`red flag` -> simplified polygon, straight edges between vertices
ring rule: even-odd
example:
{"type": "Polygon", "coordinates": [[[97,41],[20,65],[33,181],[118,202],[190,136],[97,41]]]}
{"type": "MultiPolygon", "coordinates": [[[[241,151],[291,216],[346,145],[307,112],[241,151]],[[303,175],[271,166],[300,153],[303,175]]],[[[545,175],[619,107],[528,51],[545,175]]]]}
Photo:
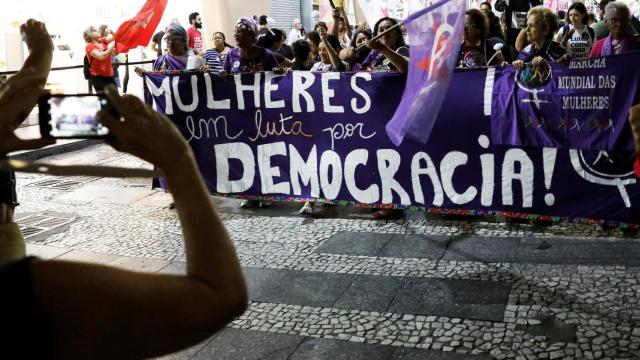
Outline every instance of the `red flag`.
{"type": "Polygon", "coordinates": [[[146,47],[153,35],[162,17],[168,0],[147,0],[142,8],[136,16],[120,25],[115,34],[116,53],[126,53],[131,49],[141,45],[146,47]]]}

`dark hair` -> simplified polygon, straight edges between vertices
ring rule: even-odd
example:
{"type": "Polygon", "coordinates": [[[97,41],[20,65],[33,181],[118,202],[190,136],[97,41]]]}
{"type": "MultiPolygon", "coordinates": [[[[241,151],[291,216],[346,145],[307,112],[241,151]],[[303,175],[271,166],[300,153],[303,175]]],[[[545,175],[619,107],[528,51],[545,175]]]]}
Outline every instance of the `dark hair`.
{"type": "Polygon", "coordinates": [[[356,41],[359,34],[363,34],[370,40],[373,36],[370,30],[366,29],[359,29],[353,33],[352,38],[350,42],[349,47],[356,48],[356,41]]]}
{"type": "Polygon", "coordinates": [[[599,9],[603,12],[605,11],[605,8],[608,3],[615,1],[616,0],[601,0],[598,4],[599,9]]]}
{"type": "Polygon", "coordinates": [[[566,17],[566,12],[563,10],[559,10],[557,13],[557,15],[560,20],[564,20],[566,17]]]}
{"type": "Polygon", "coordinates": [[[274,45],[277,42],[281,40],[281,37],[277,37],[274,32],[269,29],[261,29],[257,37],[257,40],[256,45],[267,49],[271,49],[274,45]]]}
{"type": "MultiPolygon", "coordinates": [[[[397,35],[397,39],[395,44],[393,44],[392,50],[396,50],[400,47],[405,45],[404,39],[403,36],[402,31],[400,27],[396,27],[393,31],[397,35]]],[[[376,22],[373,29],[373,35],[374,37],[378,35],[378,29],[380,24],[384,21],[390,21],[392,24],[394,26],[398,24],[398,20],[388,17],[383,17],[376,22]]]]}
{"type": "Polygon", "coordinates": [[[315,24],[314,28],[314,32],[315,30],[316,32],[319,27],[324,27],[328,32],[328,27],[326,23],[322,21],[319,21],[319,22],[315,24]]]}
{"type": "Polygon", "coordinates": [[[293,55],[296,62],[303,62],[309,58],[309,54],[311,50],[310,44],[306,40],[300,39],[294,42],[293,42],[291,46],[293,55]]]}
{"type": "Polygon", "coordinates": [[[487,38],[489,33],[489,20],[487,16],[486,16],[484,12],[478,9],[470,9],[465,12],[470,18],[472,22],[477,28],[481,30],[480,36],[483,40],[487,38]]]}
{"type": "Polygon", "coordinates": [[[194,12],[190,14],[189,15],[189,24],[193,24],[192,23],[199,15],[199,13],[198,12],[194,12]]]}
{"type": "Polygon", "coordinates": [[[485,5],[489,6],[490,9],[493,9],[492,5],[488,2],[486,1],[481,3],[480,3],[479,7],[483,7],[481,6],[485,5]]]}
{"type": "Polygon", "coordinates": [[[216,34],[220,34],[222,36],[224,44],[224,46],[229,48],[233,48],[233,46],[232,46],[227,43],[226,42],[226,37],[224,33],[219,31],[218,32],[214,32],[213,35],[214,37],[216,34]]]}
{"type": "Polygon", "coordinates": [[[259,25],[266,25],[268,24],[267,20],[267,16],[265,15],[261,15],[259,18],[259,25]]]}
{"type": "Polygon", "coordinates": [[[590,21],[597,22],[596,17],[596,15],[592,12],[588,12],[588,20],[590,21]]]}
{"type": "Polygon", "coordinates": [[[275,36],[276,37],[276,41],[280,41],[287,36],[286,35],[282,30],[274,28],[271,29],[271,30],[275,36]]]}
{"type": "Polygon", "coordinates": [[[104,24],[103,24],[98,27],[98,31],[101,37],[106,37],[105,31],[108,29],[108,25],[104,24]]]}
{"type": "Polygon", "coordinates": [[[318,46],[320,42],[320,37],[319,33],[315,31],[310,31],[312,32],[308,32],[304,37],[315,45],[318,46]]]}
{"type": "Polygon", "coordinates": [[[327,35],[326,36],[326,40],[329,45],[335,50],[336,50],[338,53],[341,48],[341,45],[339,40],[336,36],[329,34],[327,35]]]}
{"type": "MultiPolygon", "coordinates": [[[[582,15],[582,24],[584,25],[588,25],[588,13],[586,7],[583,3],[577,2],[571,4],[567,11],[568,14],[571,10],[575,10],[578,12],[582,15]]],[[[570,22],[570,18],[567,18],[568,22],[570,22]]]]}

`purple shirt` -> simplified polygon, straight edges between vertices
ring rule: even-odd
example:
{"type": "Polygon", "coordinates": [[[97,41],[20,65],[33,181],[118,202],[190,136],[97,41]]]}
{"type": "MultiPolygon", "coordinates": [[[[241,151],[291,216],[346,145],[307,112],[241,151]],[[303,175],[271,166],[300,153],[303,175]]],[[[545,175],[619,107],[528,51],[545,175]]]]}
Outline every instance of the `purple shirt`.
{"type": "Polygon", "coordinates": [[[251,59],[245,59],[240,57],[240,48],[234,48],[229,51],[222,68],[230,74],[243,74],[254,73],[264,71],[271,71],[278,66],[277,60],[271,51],[267,49],[261,48],[257,58],[251,59]]]}
{"type": "Polygon", "coordinates": [[[546,60],[551,61],[557,61],[568,52],[566,50],[560,43],[550,40],[546,40],[544,44],[541,49],[536,49],[533,43],[528,45],[523,49],[522,49],[518,55],[518,58],[524,62],[531,62],[535,57],[540,56],[546,60]]]}
{"type": "Polygon", "coordinates": [[[164,54],[157,58],[154,64],[153,69],[155,71],[180,70],[186,69],[186,62],[188,55],[184,56],[183,59],[174,56],[169,54],[164,54]]]}

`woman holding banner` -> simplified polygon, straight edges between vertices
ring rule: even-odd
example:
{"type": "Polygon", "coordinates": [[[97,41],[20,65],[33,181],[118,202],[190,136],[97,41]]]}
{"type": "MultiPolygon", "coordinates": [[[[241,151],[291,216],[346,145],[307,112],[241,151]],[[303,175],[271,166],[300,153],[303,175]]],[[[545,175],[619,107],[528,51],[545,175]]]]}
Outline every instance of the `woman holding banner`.
{"type": "Polygon", "coordinates": [[[275,57],[271,51],[260,47],[256,45],[257,37],[259,30],[258,22],[255,18],[245,17],[241,17],[237,22],[234,29],[234,38],[237,44],[236,48],[230,50],[223,66],[223,70],[218,75],[223,78],[229,75],[253,73],[263,71],[272,71],[278,67],[278,63],[275,57]]]}
{"type": "MultiPolygon", "coordinates": [[[[353,69],[353,72],[362,71],[396,71],[402,73],[407,73],[408,69],[409,55],[409,49],[405,44],[402,32],[399,26],[393,29],[378,40],[366,40],[366,45],[372,50],[362,63],[356,64],[353,69]]],[[[400,218],[405,214],[403,209],[388,208],[375,208],[372,217],[375,220],[380,220],[400,218]]],[[[373,34],[374,37],[393,27],[398,23],[395,19],[388,17],[383,17],[375,23],[373,34]]]]}
{"type": "Polygon", "coordinates": [[[311,67],[310,71],[324,72],[333,71],[343,72],[348,70],[348,64],[340,59],[338,53],[341,48],[338,38],[332,35],[325,35],[322,39],[318,49],[320,60],[311,67]]]}
{"type": "Polygon", "coordinates": [[[553,61],[568,62],[571,58],[564,47],[560,43],[553,41],[553,35],[558,27],[558,20],[557,15],[547,8],[543,6],[536,6],[528,11],[525,31],[527,40],[529,43],[518,55],[519,59],[513,62],[513,66],[520,70],[524,67],[526,63],[531,63],[534,67],[538,67],[545,61],[553,61]]]}
{"type": "MultiPolygon", "coordinates": [[[[242,17],[236,23],[234,30],[234,38],[238,46],[230,50],[223,66],[223,68],[218,74],[222,79],[229,75],[254,73],[264,71],[279,71],[278,63],[273,53],[269,50],[256,45],[257,37],[259,30],[259,25],[255,17],[242,17]]],[[[267,207],[271,205],[271,201],[245,200],[241,202],[240,206],[244,208],[249,207],[267,207]]]]}
{"type": "MultiPolygon", "coordinates": [[[[153,65],[153,71],[183,70],[188,68],[189,58],[196,56],[188,47],[187,36],[186,30],[181,25],[173,24],[169,26],[164,38],[167,43],[167,48],[168,52],[158,57],[153,65]]],[[[138,75],[143,76],[144,70],[137,67],[135,70],[138,75]]]]}
{"type": "Polygon", "coordinates": [[[489,27],[489,20],[482,10],[475,9],[470,9],[466,11],[463,39],[458,58],[458,68],[468,68],[497,65],[501,65],[505,60],[502,52],[493,48],[497,42],[493,42],[488,39],[489,27]]]}

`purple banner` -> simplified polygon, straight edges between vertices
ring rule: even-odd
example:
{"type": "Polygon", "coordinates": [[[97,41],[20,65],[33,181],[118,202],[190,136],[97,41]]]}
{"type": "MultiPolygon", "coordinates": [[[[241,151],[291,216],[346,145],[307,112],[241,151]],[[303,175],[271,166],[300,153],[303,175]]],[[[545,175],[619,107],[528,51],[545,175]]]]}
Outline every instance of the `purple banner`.
{"type": "Polygon", "coordinates": [[[542,146],[594,150],[632,150],[633,146],[627,125],[628,111],[630,107],[638,97],[640,52],[571,62],[568,66],[557,63],[546,64],[535,69],[529,64],[519,71],[510,66],[496,71],[491,114],[492,130],[492,140],[494,144],[521,146],[542,146]]]}
{"type": "Polygon", "coordinates": [[[207,74],[147,75],[145,82],[160,111],[166,114],[179,128],[194,150],[201,171],[212,194],[241,197],[268,197],[283,200],[325,198],[356,205],[394,204],[399,207],[506,214],[539,214],[586,221],[639,222],[640,190],[632,173],[632,152],[594,152],[545,148],[511,148],[491,144],[491,117],[482,114],[492,105],[485,89],[491,89],[494,70],[479,69],[454,73],[451,85],[427,145],[407,138],[400,146],[393,145],[385,133],[385,126],[400,102],[405,79],[402,75],[383,73],[325,73],[293,72],[283,76],[266,73],[237,76],[225,82],[207,74]]]}

